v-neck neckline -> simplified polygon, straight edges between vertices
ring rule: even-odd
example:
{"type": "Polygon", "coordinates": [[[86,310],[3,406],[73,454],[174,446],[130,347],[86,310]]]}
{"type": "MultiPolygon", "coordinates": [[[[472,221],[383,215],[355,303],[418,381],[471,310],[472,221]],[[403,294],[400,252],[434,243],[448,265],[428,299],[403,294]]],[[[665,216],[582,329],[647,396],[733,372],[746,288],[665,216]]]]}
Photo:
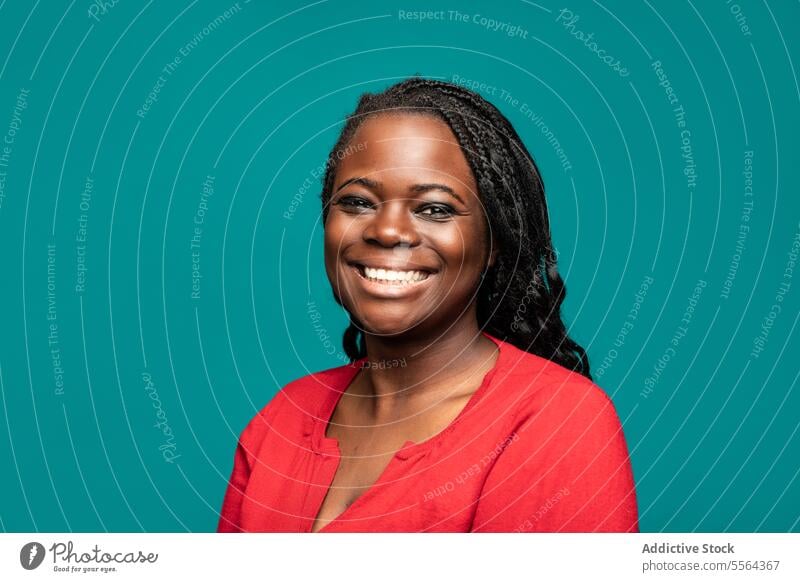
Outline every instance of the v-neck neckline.
{"type": "MultiPolygon", "coordinates": [[[[504,342],[483,331],[481,333],[497,345],[498,353],[493,366],[484,376],[479,386],[459,413],[442,431],[419,443],[407,440],[389,461],[373,484],[368,488],[338,515],[315,533],[322,533],[338,522],[360,504],[381,485],[395,465],[396,460],[404,461],[414,456],[426,453],[457,426],[461,420],[481,399],[490,386],[496,371],[503,368],[510,351],[504,342]]],[[[313,419],[314,424],[310,436],[310,447],[314,454],[322,454],[336,458],[337,462],[329,483],[311,519],[310,533],[317,520],[320,511],[335,478],[341,456],[338,439],[325,436],[337,405],[354,380],[367,358],[363,357],[346,367],[346,374],[336,386],[328,386],[329,390],[319,412],[313,419]]]]}

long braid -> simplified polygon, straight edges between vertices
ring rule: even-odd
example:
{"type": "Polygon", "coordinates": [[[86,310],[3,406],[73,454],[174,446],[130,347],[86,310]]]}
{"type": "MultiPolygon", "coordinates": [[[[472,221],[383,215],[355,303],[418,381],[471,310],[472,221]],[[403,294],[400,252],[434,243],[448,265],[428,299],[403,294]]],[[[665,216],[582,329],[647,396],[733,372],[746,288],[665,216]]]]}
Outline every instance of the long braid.
{"type": "MultiPolygon", "coordinates": [[[[585,350],[568,336],[560,312],[567,290],[557,268],[557,260],[552,245],[543,184],[535,162],[511,124],[502,113],[476,93],[454,84],[414,77],[390,87],[381,93],[362,95],[354,113],[347,118],[339,138],[328,159],[321,195],[323,222],[326,220],[338,161],[361,123],[367,118],[386,112],[406,112],[437,117],[447,123],[456,137],[472,170],[486,214],[491,234],[499,248],[494,266],[486,272],[478,292],[477,309],[478,325],[489,333],[526,351],[539,355],[591,378],[589,362],[585,350]]],[[[343,337],[344,352],[353,360],[365,356],[365,346],[358,322],[352,320],[343,337]]]]}

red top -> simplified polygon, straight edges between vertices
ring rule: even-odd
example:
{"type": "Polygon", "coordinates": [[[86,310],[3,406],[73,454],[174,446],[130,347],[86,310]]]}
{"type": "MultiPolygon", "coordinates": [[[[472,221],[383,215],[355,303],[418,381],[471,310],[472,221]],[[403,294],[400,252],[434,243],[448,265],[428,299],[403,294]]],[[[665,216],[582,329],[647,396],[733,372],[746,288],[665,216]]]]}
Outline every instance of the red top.
{"type": "MultiPolygon", "coordinates": [[[[420,444],[407,441],[391,460],[377,481],[320,532],[638,532],[637,505],[633,477],[624,436],[615,408],[602,389],[580,375],[484,333],[499,346],[498,360],[461,412],[446,429],[420,444]]],[[[309,532],[336,472],[340,455],[338,440],[324,436],[336,404],[360,368],[359,362],[306,376],[286,385],[251,421],[241,433],[217,531],[309,532]]]]}

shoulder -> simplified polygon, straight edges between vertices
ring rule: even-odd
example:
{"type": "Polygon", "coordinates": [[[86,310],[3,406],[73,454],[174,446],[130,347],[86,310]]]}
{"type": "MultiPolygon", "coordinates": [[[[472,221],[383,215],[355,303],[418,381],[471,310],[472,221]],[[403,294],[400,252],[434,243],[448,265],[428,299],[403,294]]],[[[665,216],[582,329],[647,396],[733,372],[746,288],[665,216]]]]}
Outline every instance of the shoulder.
{"type": "Polygon", "coordinates": [[[535,372],[532,376],[515,375],[513,385],[503,386],[503,392],[514,393],[516,400],[508,429],[512,445],[505,453],[505,463],[510,466],[520,466],[530,460],[537,469],[551,471],[561,476],[586,472],[599,475],[620,470],[629,471],[628,451],[623,427],[613,402],[602,388],[584,376],[550,362],[545,363],[537,356],[528,354],[522,368],[535,372]]]}
{"type": "Polygon", "coordinates": [[[586,377],[540,356],[523,351],[509,344],[505,344],[510,356],[504,359],[504,369],[498,371],[497,382],[502,385],[502,391],[506,396],[515,400],[514,413],[517,424],[538,416],[542,420],[569,420],[577,423],[600,416],[607,420],[616,421],[616,411],[612,401],[602,388],[586,377]]]}
{"type": "Polygon", "coordinates": [[[272,425],[278,417],[284,422],[293,423],[301,417],[315,414],[329,395],[331,390],[343,390],[348,379],[353,373],[353,366],[346,365],[308,374],[291,381],[282,387],[262,409],[250,420],[242,433],[242,439],[255,439],[272,425]]]}

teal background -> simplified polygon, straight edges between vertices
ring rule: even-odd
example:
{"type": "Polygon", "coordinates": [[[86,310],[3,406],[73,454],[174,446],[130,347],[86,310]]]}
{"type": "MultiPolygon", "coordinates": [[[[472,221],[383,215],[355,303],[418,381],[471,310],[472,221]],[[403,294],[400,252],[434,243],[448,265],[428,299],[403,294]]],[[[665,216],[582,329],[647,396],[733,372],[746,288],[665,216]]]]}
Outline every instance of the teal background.
{"type": "Polygon", "coordinates": [[[574,337],[588,349],[597,382],[612,396],[624,425],[636,475],[641,531],[800,531],[797,332],[800,271],[785,273],[798,229],[800,93],[797,77],[799,5],[787,2],[570,2],[575,24],[631,72],[621,78],[557,21],[562,4],[522,2],[244,2],[206,35],[201,32],[234,2],[119,2],[91,19],[89,2],[8,2],[0,4],[0,140],[15,129],[0,203],[0,399],[2,403],[0,528],[4,531],[213,531],[239,434],[249,419],[290,379],[342,363],[338,345],[346,318],[332,299],[322,265],[318,183],[313,178],[358,96],[416,73],[452,81],[454,75],[486,84],[482,92],[508,116],[538,161],[546,185],[556,247],[569,292],[564,312],[574,337]],[[694,189],[688,186],[679,127],[651,63],[659,59],[684,110],[697,177],[694,189]],[[684,336],[650,392],[644,386],[677,330],[698,280],[706,282],[684,336]],[[208,197],[199,250],[200,297],[192,299],[192,234],[206,176],[214,176],[214,193],[208,197]],[[201,39],[163,83],[157,100],[142,118],[136,115],[164,69],[199,32],[201,39]],[[458,10],[469,18],[420,22],[400,19],[398,10],[458,10]],[[613,345],[646,277],[653,279],[622,346],[613,345]],[[752,151],[753,204],[749,222],[743,224],[745,151],[752,151]],[[48,244],[55,245],[51,287],[58,343],[49,346],[48,244]],[[85,214],[86,288],[77,290],[80,215],[85,214]],[[509,36],[471,21],[476,13],[520,28],[526,35],[509,36]],[[174,438],[166,444],[150,394],[156,393],[174,438]],[[56,391],[52,348],[59,349],[64,393],[56,391]],[[768,332],[759,356],[751,354],[766,319],[768,332]],[[87,176],[94,180],[88,208],[80,203],[87,176]],[[550,135],[525,114],[524,103],[542,119],[550,135]],[[551,140],[557,139],[570,167],[560,159],[551,140]],[[22,89],[27,107],[14,113],[22,89]],[[735,5],[749,29],[739,28],[735,5]],[[729,297],[722,290],[733,271],[729,297]],[[751,227],[740,243],[740,224],[751,227]]]}

